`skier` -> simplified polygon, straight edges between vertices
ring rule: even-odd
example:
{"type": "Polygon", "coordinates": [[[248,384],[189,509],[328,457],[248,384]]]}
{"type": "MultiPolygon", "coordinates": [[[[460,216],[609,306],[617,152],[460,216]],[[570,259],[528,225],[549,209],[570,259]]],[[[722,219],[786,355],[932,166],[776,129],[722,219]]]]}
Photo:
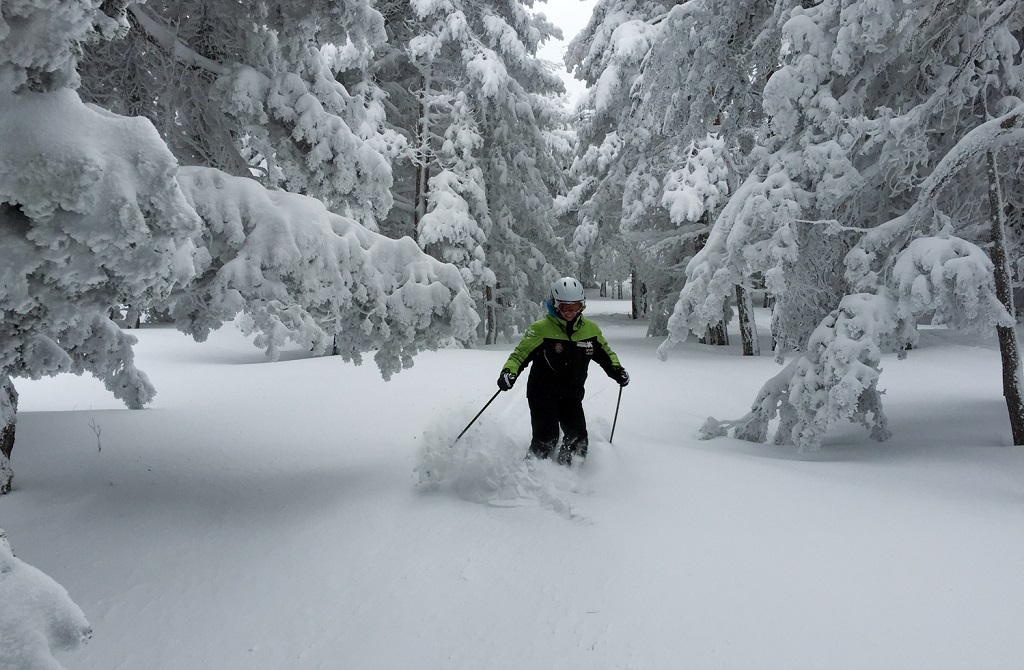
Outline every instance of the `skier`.
{"type": "Polygon", "coordinates": [[[563,439],[557,453],[557,463],[570,465],[574,456],[585,459],[588,448],[588,436],[583,408],[584,386],[591,359],[595,360],[611,378],[624,387],[629,383],[629,376],[610,347],[596,324],[581,315],[585,305],[584,289],[580,282],[570,276],[554,281],[546,305],[548,313],[529,327],[503,367],[497,383],[501,391],[509,391],[525,367],[533,363],[528,381],[527,396],[531,414],[532,434],[529,454],[536,458],[549,458],[555,450],[561,428],[563,439]]]}

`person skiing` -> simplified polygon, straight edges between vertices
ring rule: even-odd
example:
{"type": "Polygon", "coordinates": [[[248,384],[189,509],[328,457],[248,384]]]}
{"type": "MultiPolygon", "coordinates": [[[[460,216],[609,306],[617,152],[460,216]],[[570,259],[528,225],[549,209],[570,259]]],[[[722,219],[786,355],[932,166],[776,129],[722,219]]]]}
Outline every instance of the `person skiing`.
{"type": "Polygon", "coordinates": [[[497,382],[500,391],[509,391],[525,367],[532,363],[527,388],[527,397],[531,415],[532,435],[529,454],[538,459],[551,457],[558,442],[560,427],[563,438],[556,457],[559,464],[570,465],[574,457],[585,458],[588,450],[588,435],[583,407],[584,387],[590,361],[595,360],[610,377],[624,387],[629,383],[629,376],[595,323],[581,316],[586,304],[583,285],[571,276],[554,281],[546,304],[547,314],[529,327],[504,365],[497,382]]]}

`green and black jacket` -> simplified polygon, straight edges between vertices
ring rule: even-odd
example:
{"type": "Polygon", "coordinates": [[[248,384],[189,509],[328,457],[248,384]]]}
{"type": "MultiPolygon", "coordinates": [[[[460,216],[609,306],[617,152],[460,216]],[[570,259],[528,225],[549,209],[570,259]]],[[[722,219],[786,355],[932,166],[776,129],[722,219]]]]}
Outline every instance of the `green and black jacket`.
{"type": "Polygon", "coordinates": [[[596,324],[580,315],[571,324],[549,309],[549,313],[526,330],[521,341],[509,357],[503,368],[519,375],[532,362],[527,389],[528,396],[578,394],[582,396],[590,360],[597,362],[610,377],[614,378],[613,370],[621,365],[596,324]]]}

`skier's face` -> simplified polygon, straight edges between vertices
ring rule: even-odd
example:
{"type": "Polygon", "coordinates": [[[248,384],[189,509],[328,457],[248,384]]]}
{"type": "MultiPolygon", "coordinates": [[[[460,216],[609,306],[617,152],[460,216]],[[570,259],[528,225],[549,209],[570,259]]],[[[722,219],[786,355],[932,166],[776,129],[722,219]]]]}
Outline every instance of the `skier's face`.
{"type": "Polygon", "coordinates": [[[583,308],[583,301],[565,302],[559,301],[557,304],[557,309],[560,315],[568,321],[572,321],[579,315],[583,308]]]}

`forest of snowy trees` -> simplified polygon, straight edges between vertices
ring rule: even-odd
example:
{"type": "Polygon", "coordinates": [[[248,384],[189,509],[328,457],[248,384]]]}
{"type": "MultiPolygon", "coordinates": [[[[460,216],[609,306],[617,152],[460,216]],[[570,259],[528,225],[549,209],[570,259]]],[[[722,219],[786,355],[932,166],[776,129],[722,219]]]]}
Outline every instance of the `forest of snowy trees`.
{"type": "Polygon", "coordinates": [[[662,355],[691,332],[710,345],[727,341],[726,322],[737,317],[746,355],[760,355],[751,294],[771,302],[774,354],[785,366],[756,399],[752,413],[737,422],[708,422],[707,431],[765,441],[770,419],[783,419],[774,439],[814,450],[828,426],[845,418],[863,421],[879,439],[888,433],[876,385],[880,352],[913,348],[917,321],[1000,330],[1015,441],[1024,442],[1011,302],[1020,249],[1021,7],[1017,1],[896,3],[886,0],[741,2],[602,0],[566,52],[566,65],[590,87],[573,109],[552,66],[535,54],[559,30],[521,0],[464,3],[453,0],[47,2],[26,0],[2,4],[0,42],[3,106],[0,165],[3,338],[0,347],[0,491],[9,488],[19,378],[89,370],[130,406],[143,406],[156,391],[132,362],[131,339],[115,316],[165,318],[199,339],[239,314],[272,360],[286,342],[355,359],[372,350],[385,377],[407,365],[417,350],[457,341],[469,346],[512,336],[532,319],[552,277],[577,273],[590,285],[630,281],[635,315],[649,318],[648,335],[665,339],[662,355]]]}
{"type": "Polygon", "coordinates": [[[758,354],[750,291],[762,285],[773,301],[772,334],[777,360],[790,362],[763,387],[749,415],[732,422],[707,421],[704,432],[766,441],[770,419],[781,420],[773,440],[815,450],[828,426],[847,418],[864,423],[878,440],[889,435],[877,385],[880,352],[912,349],[919,319],[965,329],[998,328],[1004,363],[1004,383],[1015,443],[1024,445],[1024,412],[1020,404],[1020,369],[1013,327],[1012,283],[1021,257],[1019,177],[1022,99],[1020,38],[1023,18],[1021,2],[892,2],[888,0],[718,3],[600,2],[587,29],[573,40],[566,60],[592,84],[580,115],[573,187],[562,206],[579,214],[573,240],[583,259],[595,259],[612,248],[625,250],[651,309],[649,335],[667,336],[662,355],[691,332],[709,342],[721,342],[735,306],[745,353],[758,354]]]}
{"type": "Polygon", "coordinates": [[[1020,0],[675,0],[600,0],[587,27],[570,41],[565,65],[590,87],[577,107],[571,107],[552,65],[536,57],[539,45],[561,32],[523,0],[2,0],[0,18],[0,493],[9,490],[17,413],[16,379],[89,371],[130,407],[144,406],[157,391],[133,362],[131,337],[118,315],[166,320],[198,339],[237,316],[272,360],[287,343],[356,360],[371,351],[384,377],[403,369],[422,348],[501,342],[531,322],[552,278],[576,273],[589,285],[630,282],[636,317],[645,316],[664,356],[691,332],[709,345],[725,343],[727,321],[738,318],[745,354],[760,354],[752,313],[754,291],[771,301],[773,354],[784,366],[762,389],[748,415],[734,421],[707,421],[704,433],[817,448],[831,424],[855,419],[881,440],[889,434],[877,386],[881,353],[913,350],[919,322],[998,331],[1013,441],[1024,445],[1024,421],[1012,291],[1022,260],[1024,85],[1021,55],[1024,9],[1020,0]]]}

